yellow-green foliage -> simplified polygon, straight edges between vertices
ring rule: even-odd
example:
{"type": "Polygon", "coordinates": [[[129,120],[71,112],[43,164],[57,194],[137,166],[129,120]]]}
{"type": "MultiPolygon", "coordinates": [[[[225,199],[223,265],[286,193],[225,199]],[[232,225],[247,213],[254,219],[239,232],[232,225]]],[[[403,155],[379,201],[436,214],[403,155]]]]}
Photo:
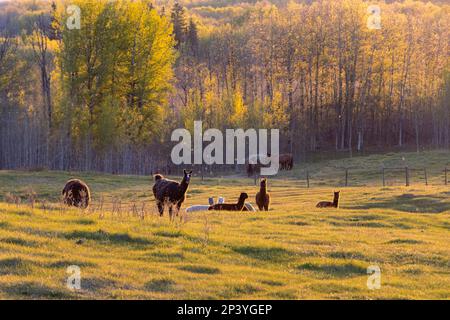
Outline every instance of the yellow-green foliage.
{"type": "MultiPolygon", "coordinates": [[[[186,215],[184,221],[170,223],[166,213],[161,219],[156,213],[149,177],[76,174],[90,185],[94,202],[89,210],[66,209],[58,204],[59,195],[66,179],[75,175],[65,173],[0,171],[0,194],[4,202],[12,197],[8,193],[21,196],[22,204],[0,202],[0,298],[161,298],[165,299],[196,298],[243,298],[280,299],[325,298],[330,299],[429,298],[448,299],[450,295],[449,250],[450,193],[448,187],[416,185],[410,187],[376,186],[341,188],[340,209],[317,209],[314,204],[321,200],[332,200],[332,187],[305,188],[299,180],[269,180],[269,188],[272,198],[271,211],[248,213],[214,212],[199,212],[186,215]],[[80,265],[82,290],[73,292],[66,288],[66,268],[70,265],[80,265]],[[368,276],[365,271],[370,264],[381,267],[381,290],[369,290],[366,285],[368,276]],[[33,190],[38,200],[32,209],[25,195],[33,190]],[[140,218],[144,204],[145,219],[140,218]]],[[[257,189],[252,180],[240,178],[193,180],[183,209],[192,204],[206,204],[209,196],[224,196],[228,202],[236,201],[240,192],[247,191],[253,204],[257,189]]]]}

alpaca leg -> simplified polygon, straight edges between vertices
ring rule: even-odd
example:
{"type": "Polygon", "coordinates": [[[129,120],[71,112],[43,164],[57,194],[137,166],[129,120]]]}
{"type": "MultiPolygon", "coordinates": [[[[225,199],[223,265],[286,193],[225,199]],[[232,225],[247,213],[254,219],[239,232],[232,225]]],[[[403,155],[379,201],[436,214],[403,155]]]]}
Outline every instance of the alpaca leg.
{"type": "Polygon", "coordinates": [[[176,214],[178,217],[182,203],[180,202],[179,201],[176,205],[176,214]]]}
{"type": "Polygon", "coordinates": [[[264,205],[264,210],[267,211],[269,210],[268,205],[264,205]]]}
{"type": "Polygon", "coordinates": [[[162,216],[163,215],[164,207],[163,203],[159,201],[158,200],[157,205],[160,216],[162,216]]]}
{"type": "Polygon", "coordinates": [[[169,215],[171,222],[173,219],[173,206],[171,203],[169,206],[169,215]]]}

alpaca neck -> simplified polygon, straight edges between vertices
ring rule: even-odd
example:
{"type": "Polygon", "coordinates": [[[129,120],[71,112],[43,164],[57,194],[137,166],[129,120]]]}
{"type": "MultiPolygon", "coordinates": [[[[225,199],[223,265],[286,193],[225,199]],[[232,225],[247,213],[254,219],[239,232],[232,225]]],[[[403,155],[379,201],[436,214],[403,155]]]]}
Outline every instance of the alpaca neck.
{"type": "Polygon", "coordinates": [[[183,179],[180,184],[180,191],[183,193],[185,193],[188,188],[189,183],[183,178],[183,179]]]}
{"type": "Polygon", "coordinates": [[[337,208],[338,204],[339,197],[334,197],[333,204],[335,208],[336,206],[337,208]]]}
{"type": "Polygon", "coordinates": [[[260,194],[264,195],[265,194],[267,193],[267,186],[261,186],[260,189],[260,194]]]}
{"type": "Polygon", "coordinates": [[[245,199],[243,198],[239,198],[239,200],[237,204],[238,209],[242,209],[244,205],[245,199]]]}

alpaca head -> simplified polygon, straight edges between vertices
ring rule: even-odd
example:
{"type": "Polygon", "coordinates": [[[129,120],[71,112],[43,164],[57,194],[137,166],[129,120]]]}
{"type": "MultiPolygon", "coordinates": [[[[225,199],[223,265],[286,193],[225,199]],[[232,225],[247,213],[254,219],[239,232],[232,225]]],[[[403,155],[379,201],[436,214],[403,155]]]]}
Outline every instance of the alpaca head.
{"type": "Polygon", "coordinates": [[[260,186],[263,190],[264,189],[267,187],[267,180],[266,178],[262,178],[260,182],[260,186]]]}
{"type": "Polygon", "coordinates": [[[337,199],[339,198],[340,191],[334,191],[334,198],[337,199]]]}
{"type": "Polygon", "coordinates": [[[191,182],[190,181],[191,176],[192,174],[192,170],[191,170],[188,172],[187,170],[183,170],[184,174],[184,176],[183,180],[187,183],[191,182]]]}
{"type": "Polygon", "coordinates": [[[239,198],[240,200],[244,200],[248,198],[248,194],[244,192],[242,193],[241,193],[239,198]]]}

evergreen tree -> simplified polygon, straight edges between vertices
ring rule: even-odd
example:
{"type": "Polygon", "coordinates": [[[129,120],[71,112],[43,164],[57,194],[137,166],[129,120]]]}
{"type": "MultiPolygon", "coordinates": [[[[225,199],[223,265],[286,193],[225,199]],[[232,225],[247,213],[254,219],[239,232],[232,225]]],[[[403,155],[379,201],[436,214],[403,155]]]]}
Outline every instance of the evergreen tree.
{"type": "Polygon", "coordinates": [[[189,48],[191,54],[195,57],[198,55],[198,34],[197,27],[195,23],[191,17],[189,24],[187,38],[187,40],[189,48]]]}
{"type": "Polygon", "coordinates": [[[173,32],[176,43],[175,47],[178,49],[180,48],[181,44],[185,42],[186,38],[187,30],[187,26],[185,14],[185,9],[177,2],[176,2],[173,7],[171,13],[171,19],[173,26],[173,32]]]}

